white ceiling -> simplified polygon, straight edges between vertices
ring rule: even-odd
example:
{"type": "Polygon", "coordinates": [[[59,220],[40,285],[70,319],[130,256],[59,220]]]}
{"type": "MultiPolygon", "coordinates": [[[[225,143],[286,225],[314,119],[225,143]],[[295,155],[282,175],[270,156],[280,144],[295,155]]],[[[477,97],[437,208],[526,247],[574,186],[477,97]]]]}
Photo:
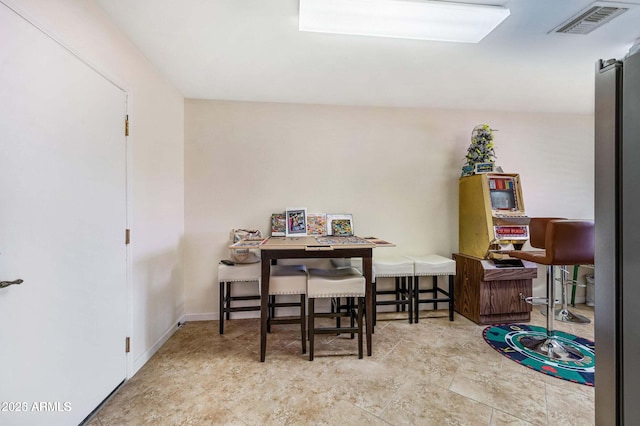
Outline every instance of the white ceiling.
{"type": "MultiPolygon", "coordinates": [[[[560,35],[547,33],[589,5],[594,0],[466,0],[470,2],[507,6],[512,14],[479,44],[469,44],[298,32],[298,0],[96,0],[111,18],[143,53],[187,98],[325,104],[478,109],[489,110],[591,113],[593,109],[595,61],[599,59],[622,58],[636,39],[640,38],[640,6],[635,7],[587,35],[560,35]]],[[[625,0],[629,3],[640,4],[640,0],[625,0]]]]}

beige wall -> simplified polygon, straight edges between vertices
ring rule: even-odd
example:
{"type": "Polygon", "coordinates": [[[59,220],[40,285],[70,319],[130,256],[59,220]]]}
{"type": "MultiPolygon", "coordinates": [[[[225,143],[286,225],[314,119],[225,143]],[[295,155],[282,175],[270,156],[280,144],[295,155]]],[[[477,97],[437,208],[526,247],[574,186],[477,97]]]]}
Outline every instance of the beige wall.
{"type": "Polygon", "coordinates": [[[484,122],[499,130],[495,135],[497,162],[507,172],[520,173],[523,184],[525,203],[529,215],[559,215],[575,218],[593,218],[593,117],[586,115],[570,115],[394,108],[352,107],[196,100],[188,99],[185,103],[185,284],[187,318],[212,318],[217,309],[217,261],[227,257],[228,232],[235,227],[256,227],[268,235],[270,214],[291,207],[306,207],[309,212],[353,213],[355,233],[362,236],[373,235],[397,243],[394,249],[377,248],[374,255],[435,253],[448,256],[458,248],[458,178],[473,127],[484,122]]]}
{"type": "Polygon", "coordinates": [[[130,121],[128,198],[129,212],[129,224],[132,230],[129,261],[131,355],[129,359],[129,374],[135,373],[176,329],[176,324],[184,314],[184,296],[182,254],[182,243],[184,218],[183,97],[172,85],[167,82],[119,30],[111,22],[101,8],[92,1],[76,0],[2,0],[125,90],[128,94],[128,108],[130,121]]]}
{"type": "Polygon", "coordinates": [[[131,290],[131,374],[141,367],[174,330],[176,322],[186,313],[188,318],[211,318],[217,310],[216,263],[227,256],[227,234],[233,227],[257,227],[268,234],[270,213],[290,207],[307,207],[309,212],[352,213],[358,235],[374,235],[397,243],[398,248],[377,250],[376,255],[395,253],[438,253],[446,256],[457,250],[457,182],[464,153],[469,144],[472,127],[484,122],[499,130],[496,136],[498,162],[506,171],[521,173],[528,214],[589,218],[593,216],[593,116],[415,109],[350,107],[186,100],[165,80],[91,0],[1,0],[16,9],[128,92],[131,127],[129,162],[129,219],[132,230],[129,274],[131,290]]]}

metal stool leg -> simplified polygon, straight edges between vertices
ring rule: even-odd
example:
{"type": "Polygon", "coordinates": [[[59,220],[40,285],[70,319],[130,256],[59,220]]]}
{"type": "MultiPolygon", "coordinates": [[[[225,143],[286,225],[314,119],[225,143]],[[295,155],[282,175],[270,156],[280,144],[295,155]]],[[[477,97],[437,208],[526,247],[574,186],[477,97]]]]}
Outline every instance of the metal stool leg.
{"type": "Polygon", "coordinates": [[[567,287],[570,283],[575,286],[575,281],[567,282],[566,277],[569,272],[565,267],[561,267],[561,282],[563,294],[562,303],[562,307],[556,316],[556,319],[560,321],[567,322],[583,324],[587,324],[591,322],[588,318],[582,315],[569,311],[568,306],[567,287]]]}
{"type": "MultiPolygon", "coordinates": [[[[586,324],[590,323],[590,319],[582,315],[576,313],[570,312],[568,308],[567,287],[570,283],[565,279],[569,272],[565,265],[560,267],[561,274],[560,279],[560,283],[562,290],[562,306],[555,309],[554,313],[556,321],[569,322],[573,323],[586,324]]],[[[547,309],[542,309],[541,314],[547,316],[547,309]]]]}
{"type": "Polygon", "coordinates": [[[547,269],[547,332],[545,337],[536,336],[523,336],[519,341],[530,350],[552,359],[556,359],[578,361],[584,358],[582,353],[573,347],[560,341],[555,335],[555,269],[551,264],[547,269]]]}

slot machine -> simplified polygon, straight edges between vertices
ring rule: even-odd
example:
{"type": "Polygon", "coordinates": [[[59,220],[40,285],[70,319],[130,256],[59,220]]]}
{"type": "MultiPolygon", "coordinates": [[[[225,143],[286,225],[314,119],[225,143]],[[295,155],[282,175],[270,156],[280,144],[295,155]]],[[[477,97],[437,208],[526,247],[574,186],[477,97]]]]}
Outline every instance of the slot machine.
{"type": "Polygon", "coordinates": [[[459,195],[459,249],[460,253],[483,259],[490,259],[498,266],[523,266],[520,261],[509,256],[507,252],[513,250],[520,250],[529,238],[529,219],[526,215],[519,174],[503,173],[485,173],[460,178],[459,195]]]}

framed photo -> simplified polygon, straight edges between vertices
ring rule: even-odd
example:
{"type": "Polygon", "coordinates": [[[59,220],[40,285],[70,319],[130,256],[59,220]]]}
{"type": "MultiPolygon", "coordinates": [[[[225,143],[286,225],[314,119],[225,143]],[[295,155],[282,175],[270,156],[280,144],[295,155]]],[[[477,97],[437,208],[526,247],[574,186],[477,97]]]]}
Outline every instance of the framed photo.
{"type": "Polygon", "coordinates": [[[286,219],[284,211],[283,213],[276,213],[272,214],[271,219],[271,236],[286,236],[286,219]]]}
{"type": "Polygon", "coordinates": [[[354,235],[352,214],[328,214],[327,217],[327,235],[338,236],[352,236],[354,235]]]}
{"type": "Polygon", "coordinates": [[[307,229],[306,208],[287,208],[286,213],[286,236],[307,236],[307,229]]]}
{"type": "Polygon", "coordinates": [[[474,174],[475,167],[467,164],[462,167],[462,172],[461,177],[470,176],[474,174]]]}
{"type": "Polygon", "coordinates": [[[493,172],[494,170],[494,163],[489,162],[487,163],[476,163],[474,167],[474,169],[475,173],[479,174],[493,172]]]}
{"type": "Polygon", "coordinates": [[[307,235],[313,235],[322,236],[326,235],[327,230],[326,219],[327,215],[323,213],[307,213],[307,235]]]}

